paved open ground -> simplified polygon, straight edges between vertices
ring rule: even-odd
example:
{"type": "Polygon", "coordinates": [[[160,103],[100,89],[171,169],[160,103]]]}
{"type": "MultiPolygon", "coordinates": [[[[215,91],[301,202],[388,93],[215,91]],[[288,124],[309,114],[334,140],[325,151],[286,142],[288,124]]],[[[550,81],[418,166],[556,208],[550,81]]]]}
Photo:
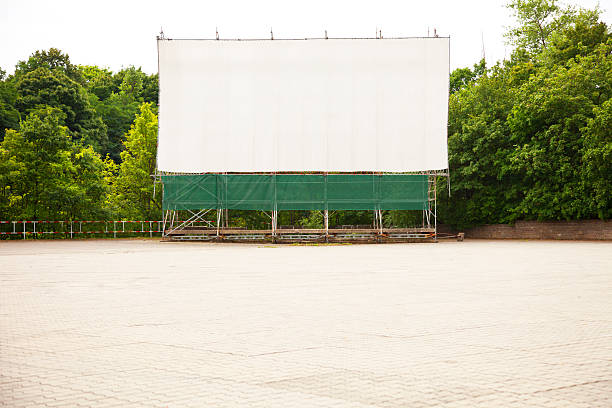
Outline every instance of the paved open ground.
{"type": "Polygon", "coordinates": [[[0,406],[15,407],[440,407],[612,407],[612,243],[467,241],[462,243],[316,246],[281,246],[190,243],[162,243],[154,241],[107,240],[103,241],[0,241],[0,406]]]}

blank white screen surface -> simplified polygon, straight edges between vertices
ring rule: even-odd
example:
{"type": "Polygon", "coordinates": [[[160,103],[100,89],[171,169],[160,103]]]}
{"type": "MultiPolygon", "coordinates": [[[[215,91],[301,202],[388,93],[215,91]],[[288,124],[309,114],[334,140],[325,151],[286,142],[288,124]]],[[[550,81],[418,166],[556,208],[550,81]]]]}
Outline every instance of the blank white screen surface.
{"type": "Polygon", "coordinates": [[[232,40],[158,40],[160,95],[158,153],[159,171],[193,173],[216,172],[343,172],[361,171],[400,172],[447,169],[448,165],[447,152],[447,130],[449,63],[449,38],[408,38],[394,39],[232,40]]]}

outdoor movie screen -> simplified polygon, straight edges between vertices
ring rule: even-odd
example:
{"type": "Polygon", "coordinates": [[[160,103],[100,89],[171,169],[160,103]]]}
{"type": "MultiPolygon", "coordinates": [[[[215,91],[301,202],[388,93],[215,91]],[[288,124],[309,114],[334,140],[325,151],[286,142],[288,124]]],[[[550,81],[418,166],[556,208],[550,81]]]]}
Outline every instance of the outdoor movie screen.
{"type": "Polygon", "coordinates": [[[157,164],[159,171],[193,173],[218,172],[402,172],[446,169],[448,165],[447,152],[447,128],[449,81],[449,38],[368,39],[250,40],[158,40],[160,95],[158,153],[157,164]]]}

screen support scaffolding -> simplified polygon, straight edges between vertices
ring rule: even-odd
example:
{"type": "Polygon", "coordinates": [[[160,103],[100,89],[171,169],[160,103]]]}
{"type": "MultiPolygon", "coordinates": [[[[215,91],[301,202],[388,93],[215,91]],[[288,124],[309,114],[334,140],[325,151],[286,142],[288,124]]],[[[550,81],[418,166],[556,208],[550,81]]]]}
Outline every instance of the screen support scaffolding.
{"type": "MultiPolygon", "coordinates": [[[[163,238],[170,240],[205,240],[228,241],[317,242],[383,242],[424,240],[436,242],[438,238],[437,227],[437,177],[442,176],[448,177],[448,172],[423,172],[427,177],[427,201],[426,208],[422,210],[422,225],[418,228],[385,228],[383,219],[384,213],[383,209],[377,207],[373,212],[373,223],[371,228],[347,228],[346,226],[330,228],[330,218],[337,210],[331,211],[326,207],[322,210],[314,210],[322,213],[323,223],[323,228],[278,228],[279,212],[276,201],[271,211],[260,211],[270,219],[270,229],[255,229],[231,228],[229,220],[229,208],[209,208],[197,210],[179,210],[165,209],[163,216],[163,238]],[[214,212],[216,216],[215,222],[205,218],[210,212],[214,212]]],[[[327,200],[327,187],[325,187],[325,197],[327,200]]],[[[274,190],[275,200],[277,192],[275,185],[274,190]]]]}

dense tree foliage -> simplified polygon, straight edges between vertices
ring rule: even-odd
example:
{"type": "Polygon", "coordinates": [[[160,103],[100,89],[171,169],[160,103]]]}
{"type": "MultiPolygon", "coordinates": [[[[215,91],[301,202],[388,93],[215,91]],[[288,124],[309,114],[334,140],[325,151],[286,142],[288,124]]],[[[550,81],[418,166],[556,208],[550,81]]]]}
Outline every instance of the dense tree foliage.
{"type": "Polygon", "coordinates": [[[4,219],[60,220],[104,217],[103,200],[107,193],[107,185],[104,179],[104,163],[91,146],[84,147],[81,143],[73,143],[70,137],[68,128],[63,126],[65,115],[59,108],[45,107],[31,112],[20,124],[19,130],[8,129],[4,140],[0,145],[0,187],[2,195],[0,199],[0,216],[4,219]]]}
{"type": "MultiPolygon", "coordinates": [[[[128,205],[117,205],[117,198],[134,199],[117,193],[116,185],[127,185],[131,182],[121,160],[133,161],[131,152],[124,152],[126,135],[142,104],[147,104],[148,120],[155,116],[157,100],[157,75],[147,75],[139,69],[128,67],[116,73],[94,66],[77,66],[71,63],[69,56],[53,48],[46,51],[37,51],[26,60],[18,63],[12,76],[0,71],[0,219],[79,219],[118,216],[149,216],[153,211],[148,200],[142,199],[128,212],[128,205]]],[[[154,152],[156,134],[150,133],[147,144],[140,147],[154,152]]],[[[147,190],[142,183],[152,184],[152,178],[138,179],[145,195],[147,190]]],[[[137,140],[131,144],[132,148],[142,142],[137,140]]]]}
{"type": "Polygon", "coordinates": [[[131,67],[122,70],[115,74],[107,70],[92,66],[80,66],[81,72],[85,80],[85,86],[89,93],[90,102],[107,127],[108,147],[106,151],[115,162],[121,161],[120,154],[123,148],[123,138],[139,109],[140,103],[151,102],[156,110],[158,95],[158,86],[157,75],[147,75],[139,69],[131,67]]]}
{"type": "Polygon", "coordinates": [[[27,114],[38,109],[42,106],[58,107],[64,114],[64,122],[70,131],[74,139],[93,146],[100,152],[106,152],[108,145],[106,127],[99,116],[95,112],[89,102],[87,93],[83,87],[60,70],[51,70],[45,67],[40,67],[30,71],[16,75],[15,84],[18,95],[15,107],[21,112],[27,114]]]}
{"type": "Polygon", "coordinates": [[[117,213],[136,219],[146,219],[153,220],[158,218],[161,213],[161,192],[159,188],[154,195],[152,179],[156,169],[157,118],[150,104],[145,103],[140,106],[139,112],[124,142],[125,149],[121,153],[121,164],[117,167],[112,168],[111,172],[116,176],[111,178],[112,188],[111,203],[117,213]]]}
{"type": "MultiPolygon", "coordinates": [[[[507,40],[515,48],[510,58],[487,67],[484,59],[469,68],[455,69],[450,76],[449,124],[448,133],[451,197],[445,189],[440,189],[438,212],[442,221],[462,228],[485,223],[511,223],[517,220],[609,219],[612,215],[612,35],[597,10],[561,6],[556,0],[510,0],[507,5],[517,24],[507,31],[507,40]]],[[[160,218],[161,188],[153,189],[156,156],[158,77],[131,66],[114,73],[104,67],[72,65],[69,56],[54,48],[36,52],[18,63],[12,76],[0,70],[0,219],[160,218]]],[[[320,213],[307,211],[280,212],[278,224],[320,227],[324,223],[320,213]]],[[[258,228],[269,225],[269,217],[261,211],[230,211],[231,225],[258,228]]],[[[372,223],[372,211],[337,211],[330,215],[330,226],[372,223]]],[[[421,221],[422,213],[386,210],[384,218],[387,226],[415,225],[421,221]]]]}
{"type": "Polygon", "coordinates": [[[473,69],[467,68],[460,68],[453,71],[450,75],[449,82],[449,86],[450,94],[453,94],[458,91],[465,88],[471,84],[476,80],[482,76],[486,71],[486,63],[484,59],[479,62],[479,63],[474,65],[473,69]]]}
{"type": "Polygon", "coordinates": [[[611,175],[610,156],[612,137],[609,119],[609,101],[612,94],[612,38],[606,25],[600,21],[598,10],[562,8],[553,0],[513,0],[508,7],[516,13],[518,26],[508,32],[509,39],[517,46],[510,60],[501,62],[477,75],[475,71],[457,70],[450,76],[462,78],[449,99],[449,154],[452,196],[441,201],[441,213],[443,221],[462,227],[486,223],[507,223],[522,219],[551,220],[598,218],[609,218],[612,213],[610,194],[611,175]]]}
{"type": "Polygon", "coordinates": [[[5,80],[6,72],[0,69],[0,142],[4,139],[4,135],[7,129],[16,129],[19,124],[19,119],[20,115],[18,110],[14,107],[17,99],[17,92],[13,83],[5,80]]]}
{"type": "Polygon", "coordinates": [[[78,69],[78,67],[72,64],[68,55],[64,54],[59,50],[54,48],[47,50],[37,51],[31,55],[27,61],[22,61],[18,62],[15,71],[16,76],[22,76],[41,68],[54,72],[61,73],[76,82],[82,82],[82,77],[78,69]]]}

